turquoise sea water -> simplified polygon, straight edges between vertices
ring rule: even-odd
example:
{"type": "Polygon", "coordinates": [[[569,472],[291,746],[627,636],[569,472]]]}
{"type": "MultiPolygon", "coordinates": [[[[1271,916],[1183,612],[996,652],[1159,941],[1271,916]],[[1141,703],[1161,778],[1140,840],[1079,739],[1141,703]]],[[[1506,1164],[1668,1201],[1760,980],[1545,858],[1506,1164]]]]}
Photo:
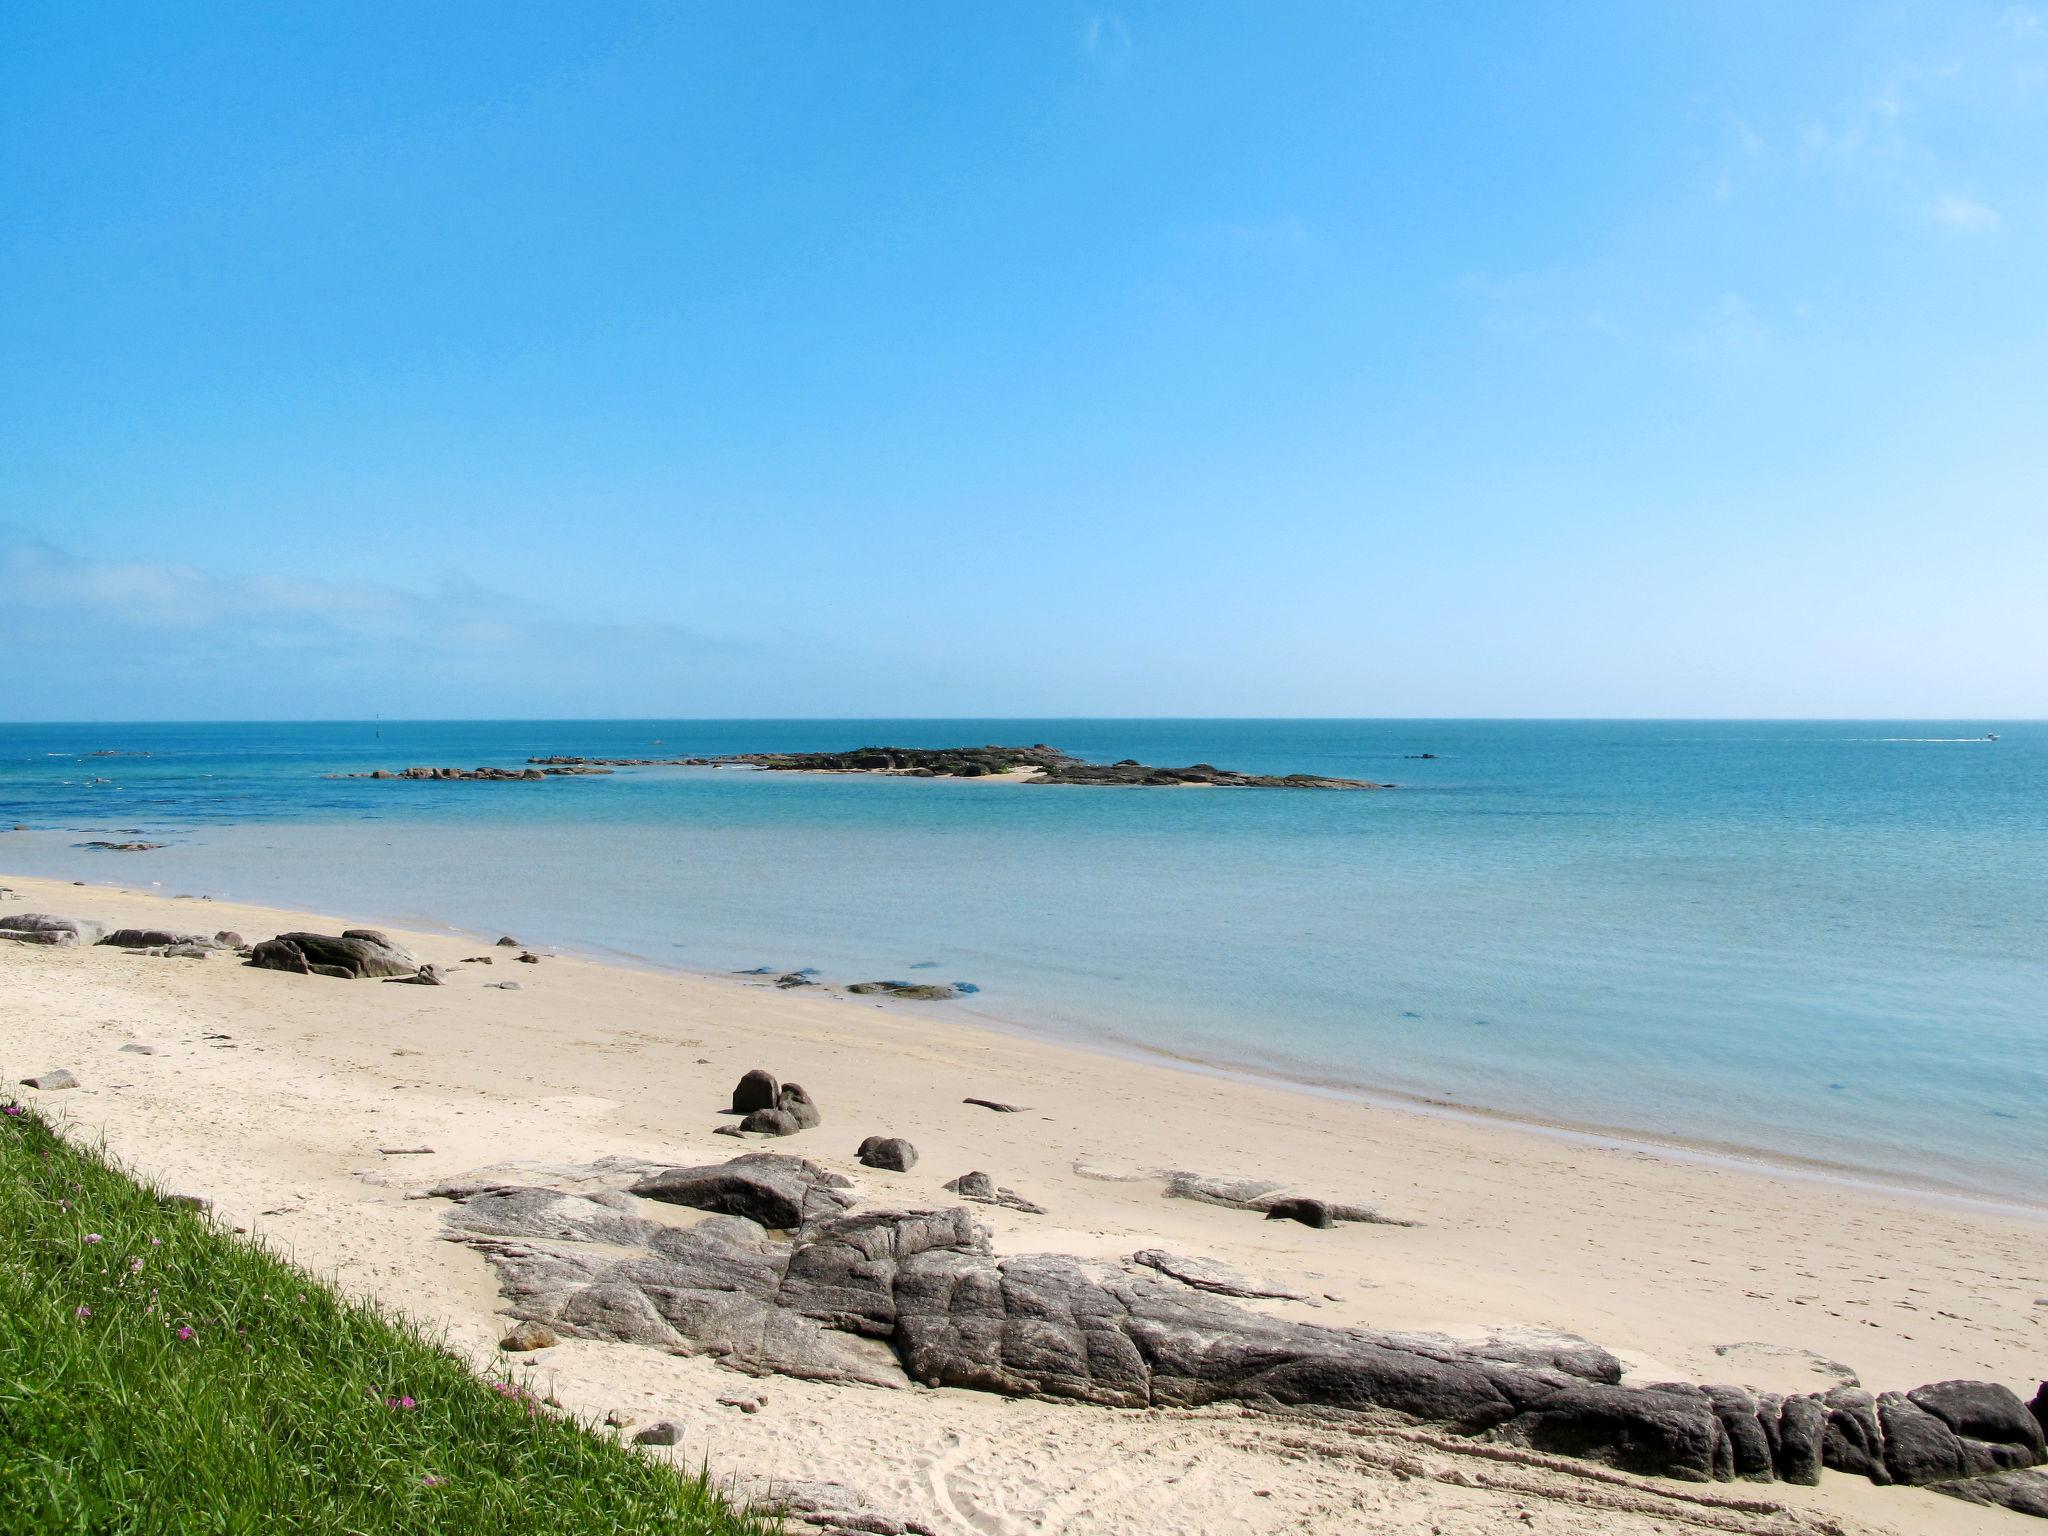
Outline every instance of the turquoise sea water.
{"type": "Polygon", "coordinates": [[[975,983],[974,1010],[1024,1028],[1328,1085],[1422,1096],[1516,1115],[1684,1139],[2025,1200],[2048,1188],[2048,724],[1989,722],[1022,721],[0,725],[0,827],[0,872],[109,880],[398,920],[435,921],[706,970],[814,965],[832,979],[933,978],[975,983]],[[527,784],[339,782],[321,775],[383,766],[513,764],[538,754],[627,755],[1044,741],[1087,757],[1398,780],[1396,793],[1095,789],[664,768],[527,784]],[[169,847],[130,856],[75,845],[130,828],[169,847]]]}

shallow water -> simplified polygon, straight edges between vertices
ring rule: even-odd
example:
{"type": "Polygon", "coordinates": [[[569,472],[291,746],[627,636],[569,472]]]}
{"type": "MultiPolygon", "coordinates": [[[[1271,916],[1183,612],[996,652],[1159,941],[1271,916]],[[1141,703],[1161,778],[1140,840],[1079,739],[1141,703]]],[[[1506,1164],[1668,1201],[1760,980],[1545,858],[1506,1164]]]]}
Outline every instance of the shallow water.
{"type": "Polygon", "coordinates": [[[2048,1184],[2048,725],[1987,722],[1597,722],[869,721],[0,726],[0,826],[0,868],[487,929],[707,970],[813,965],[835,980],[907,975],[975,983],[978,1010],[1031,1028],[1334,1085],[1386,1089],[1521,1115],[1721,1144],[2026,1199],[2048,1184]],[[1397,780],[1394,793],[1098,789],[661,768],[531,784],[334,781],[321,774],[414,764],[507,766],[541,753],[625,755],[1044,741],[1088,757],[1397,780]],[[172,846],[136,856],[74,846],[126,827],[172,846]]]}

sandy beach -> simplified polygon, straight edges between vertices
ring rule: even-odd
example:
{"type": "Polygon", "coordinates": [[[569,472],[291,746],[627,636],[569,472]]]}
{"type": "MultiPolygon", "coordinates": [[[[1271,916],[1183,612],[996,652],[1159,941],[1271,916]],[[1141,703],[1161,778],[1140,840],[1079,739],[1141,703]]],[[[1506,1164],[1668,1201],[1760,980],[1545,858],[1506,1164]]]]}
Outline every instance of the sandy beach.
{"type": "MultiPolygon", "coordinates": [[[[983,1169],[1046,1212],[983,1208],[999,1250],[1117,1259],[1147,1247],[1212,1258],[1311,1298],[1254,1304],[1303,1321],[1477,1335],[1499,1327],[1563,1329],[1612,1349],[1636,1382],[1677,1379],[1811,1392],[1854,1378],[1875,1390],[1981,1376],[2031,1397],[2048,1356],[2048,1219],[1608,1142],[1336,1098],[1085,1052],[821,989],[780,992],[756,979],[653,972],[547,952],[532,966],[472,935],[392,933],[449,978],[435,989],[257,971],[218,953],[205,961],[0,944],[0,1060],[8,1081],[66,1066],[81,1086],[28,1096],[169,1189],[211,1198],[218,1216],[287,1250],[310,1269],[435,1326],[480,1363],[510,1360],[574,1412],[681,1424],[680,1459],[737,1479],[831,1480],[937,1532],[1683,1531],[1897,1533],[2032,1530],[2025,1518],[1828,1472],[1820,1487],[1679,1484],[1407,1430],[1307,1422],[1231,1410],[1112,1410],[946,1389],[903,1391],[757,1377],[629,1345],[572,1340],[515,1360],[496,1351],[507,1317],[485,1259],[442,1238],[443,1201],[407,1197],[434,1183],[487,1171],[566,1168],[610,1156],[683,1164],[717,1162],[743,1149],[716,1131],[737,1078],[756,1067],[807,1086],[824,1124],[773,1145],[858,1177],[865,1194],[901,1205],[954,1205],[944,1182],[983,1169]],[[1161,1168],[1269,1178],[1413,1223],[1318,1229],[1162,1195],[1161,1168]],[[907,1136],[922,1156],[907,1174],[860,1168],[854,1150],[869,1135],[907,1136]],[[995,1115],[968,1097],[1026,1106],[995,1115]]],[[[8,911],[259,938],[299,927],[331,932],[364,921],[3,876],[8,911]]]]}

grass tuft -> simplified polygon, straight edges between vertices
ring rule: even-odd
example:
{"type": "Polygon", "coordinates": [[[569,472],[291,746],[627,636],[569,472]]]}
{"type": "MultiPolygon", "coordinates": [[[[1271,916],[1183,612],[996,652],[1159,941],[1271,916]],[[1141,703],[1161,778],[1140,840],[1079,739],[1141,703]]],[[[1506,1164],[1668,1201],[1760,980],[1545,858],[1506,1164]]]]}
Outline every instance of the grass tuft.
{"type": "Polygon", "coordinates": [[[778,1523],[728,1506],[702,1476],[685,1476],[545,1407],[509,1379],[485,1379],[410,1323],[343,1299],[276,1255],[164,1200],[97,1151],[71,1145],[34,1111],[9,1104],[0,1118],[0,1530],[47,1533],[382,1533],[529,1532],[560,1536],[770,1536],[778,1523]]]}

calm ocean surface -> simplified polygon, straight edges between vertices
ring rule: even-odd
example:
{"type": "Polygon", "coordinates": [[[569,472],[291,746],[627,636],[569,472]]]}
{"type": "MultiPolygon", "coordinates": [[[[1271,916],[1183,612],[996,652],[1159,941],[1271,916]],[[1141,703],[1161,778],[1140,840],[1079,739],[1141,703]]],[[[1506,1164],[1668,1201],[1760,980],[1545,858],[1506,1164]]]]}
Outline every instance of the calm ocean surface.
{"type": "Polygon", "coordinates": [[[1053,721],[608,722],[0,726],[0,827],[0,872],[108,880],[414,922],[446,923],[705,970],[814,965],[834,981],[896,976],[973,982],[975,1011],[1034,1030],[1332,1085],[1419,1095],[1518,1115],[1685,1139],[2028,1200],[2048,1189],[2048,724],[1995,722],[1714,723],[1053,721]],[[1394,779],[1399,793],[1099,789],[667,769],[532,784],[340,782],[321,775],[377,767],[511,765],[537,754],[627,755],[1044,741],[1086,757],[1394,779]],[[138,829],[166,849],[133,856],[75,846],[116,829],[138,829]]]}

